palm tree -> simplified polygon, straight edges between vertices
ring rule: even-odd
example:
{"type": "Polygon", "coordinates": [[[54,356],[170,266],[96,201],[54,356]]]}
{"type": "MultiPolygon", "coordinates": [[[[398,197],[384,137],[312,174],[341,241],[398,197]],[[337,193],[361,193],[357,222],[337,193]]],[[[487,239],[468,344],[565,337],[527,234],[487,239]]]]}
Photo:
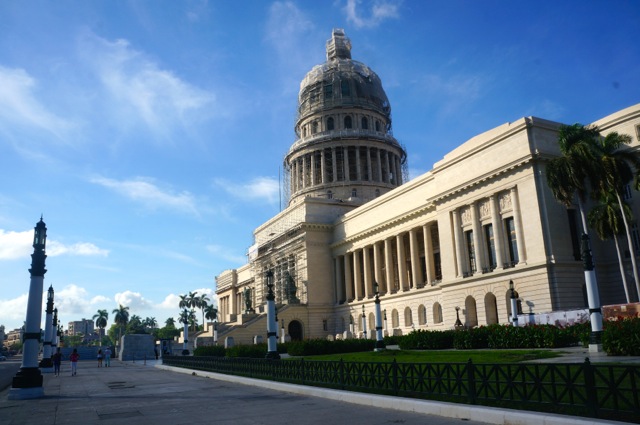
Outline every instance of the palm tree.
{"type": "Polygon", "coordinates": [[[189,311],[189,317],[188,315],[189,320],[189,324],[192,326],[194,331],[196,331],[197,321],[197,319],[194,308],[189,311]]]}
{"type": "Polygon", "coordinates": [[[562,156],[549,160],[546,167],[547,183],[556,200],[568,207],[577,202],[583,228],[582,241],[582,256],[589,307],[595,311],[591,315],[591,341],[594,341],[594,348],[598,350],[599,343],[602,330],[602,315],[596,312],[600,305],[596,276],[591,251],[584,205],[588,194],[598,190],[601,186],[602,174],[599,167],[598,142],[599,133],[597,127],[586,127],[579,124],[575,124],[571,126],[563,126],[559,129],[558,140],[559,148],[562,156]]]}
{"type": "Polygon", "coordinates": [[[215,321],[217,319],[217,315],[218,311],[215,305],[212,304],[205,307],[205,317],[206,319],[215,321]]]}
{"type": "Polygon", "coordinates": [[[156,328],[157,324],[157,319],[156,321],[155,317],[146,317],[143,322],[145,326],[152,330],[156,328]]]}
{"type": "Polygon", "coordinates": [[[165,320],[165,327],[170,328],[172,327],[175,328],[175,320],[173,317],[169,317],[169,318],[165,320]]]}
{"type": "Polygon", "coordinates": [[[202,318],[203,330],[204,332],[205,318],[205,310],[207,307],[210,300],[206,294],[203,294],[198,297],[198,306],[201,310],[202,314],[202,318]]]}
{"type": "Polygon", "coordinates": [[[185,294],[186,295],[179,295],[180,299],[179,304],[179,308],[183,309],[184,308],[188,308],[190,305],[190,301],[189,296],[185,294]]]}
{"type": "MultiPolygon", "coordinates": [[[[631,143],[632,139],[629,135],[621,135],[616,132],[612,132],[605,137],[599,139],[598,147],[600,156],[599,161],[602,172],[602,179],[600,183],[599,189],[601,196],[607,193],[612,193],[615,197],[619,206],[623,207],[623,201],[621,195],[625,185],[629,184],[638,174],[640,170],[640,155],[636,150],[620,149],[631,143]]],[[[628,247],[630,254],[636,289],[640,298],[640,280],[637,265],[635,252],[632,241],[630,228],[626,214],[621,214],[627,238],[628,247]]],[[[636,178],[636,185],[640,181],[636,178]]]]}
{"type": "Polygon", "coordinates": [[[188,327],[190,316],[189,311],[185,308],[184,307],[179,316],[178,321],[183,324],[184,329],[183,331],[184,335],[183,340],[183,354],[188,354],[187,346],[188,336],[188,327]]]}
{"type": "Polygon", "coordinates": [[[129,320],[129,307],[125,307],[120,304],[118,308],[113,310],[112,312],[114,315],[114,321],[119,327],[119,341],[121,340],[122,334],[122,328],[126,326],[129,320]]]}
{"type": "MultiPolygon", "coordinates": [[[[591,210],[588,214],[588,223],[592,226],[602,241],[613,237],[618,257],[620,270],[627,303],[630,303],[630,298],[628,285],[624,268],[624,264],[618,240],[618,236],[622,234],[622,216],[620,206],[615,198],[610,194],[602,198],[600,203],[591,210]]],[[[631,211],[628,205],[623,202],[623,207],[626,215],[630,215],[631,211]]]]}
{"type": "Polygon", "coordinates": [[[99,309],[96,314],[92,317],[95,322],[96,328],[97,326],[100,330],[100,346],[102,346],[102,338],[104,335],[104,329],[106,328],[108,319],[108,314],[107,310],[101,309],[99,309]]]}

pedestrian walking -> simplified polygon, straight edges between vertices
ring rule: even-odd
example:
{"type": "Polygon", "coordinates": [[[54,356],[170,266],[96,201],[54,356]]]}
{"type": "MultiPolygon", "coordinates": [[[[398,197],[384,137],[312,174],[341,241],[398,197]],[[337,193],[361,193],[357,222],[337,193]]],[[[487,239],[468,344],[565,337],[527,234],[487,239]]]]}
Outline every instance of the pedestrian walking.
{"type": "Polygon", "coordinates": [[[104,352],[105,360],[105,367],[110,367],[111,353],[110,347],[107,347],[104,352]]]}
{"type": "Polygon", "coordinates": [[[71,363],[71,371],[73,377],[77,374],[77,364],[80,356],[79,355],[76,348],[74,348],[72,353],[69,358],[69,359],[71,363]]]}
{"type": "Polygon", "coordinates": [[[60,348],[57,348],[56,352],[52,355],[52,359],[54,367],[54,375],[59,377],[60,373],[60,369],[61,365],[62,355],[60,351],[60,348]]]}
{"type": "Polygon", "coordinates": [[[103,359],[103,354],[101,349],[100,348],[97,354],[98,367],[102,367],[103,359]]]}

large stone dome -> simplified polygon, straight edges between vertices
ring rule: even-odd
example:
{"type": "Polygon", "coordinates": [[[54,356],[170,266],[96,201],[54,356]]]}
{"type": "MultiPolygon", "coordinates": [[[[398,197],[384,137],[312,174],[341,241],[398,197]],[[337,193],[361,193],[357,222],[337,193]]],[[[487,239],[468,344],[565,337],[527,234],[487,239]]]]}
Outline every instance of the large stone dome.
{"type": "Polygon", "coordinates": [[[368,66],[351,58],[351,44],[342,29],[334,29],[331,39],[326,42],[327,62],[312,68],[301,82],[298,103],[298,111],[295,127],[296,139],[284,159],[285,175],[289,182],[289,204],[299,202],[308,197],[321,198],[360,205],[402,184],[406,170],[406,153],[394,137],[391,130],[391,108],[380,79],[368,66]]]}
{"type": "Polygon", "coordinates": [[[388,131],[391,125],[391,108],[379,77],[371,68],[364,64],[351,58],[351,43],[340,28],[333,31],[333,37],[327,41],[326,49],[327,53],[327,62],[315,66],[309,71],[301,82],[299,94],[298,119],[309,113],[342,106],[372,109],[385,116],[388,131]]]}

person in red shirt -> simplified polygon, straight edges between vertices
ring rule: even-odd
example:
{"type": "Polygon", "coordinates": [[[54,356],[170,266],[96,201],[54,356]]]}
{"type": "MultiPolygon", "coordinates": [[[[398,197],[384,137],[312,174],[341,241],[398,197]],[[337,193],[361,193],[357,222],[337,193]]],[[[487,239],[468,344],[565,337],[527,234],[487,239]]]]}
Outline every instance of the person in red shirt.
{"type": "Polygon", "coordinates": [[[75,347],[72,353],[69,357],[69,359],[71,363],[71,368],[72,376],[75,376],[77,373],[77,364],[80,356],[79,355],[76,348],[75,350],[75,347]]]}

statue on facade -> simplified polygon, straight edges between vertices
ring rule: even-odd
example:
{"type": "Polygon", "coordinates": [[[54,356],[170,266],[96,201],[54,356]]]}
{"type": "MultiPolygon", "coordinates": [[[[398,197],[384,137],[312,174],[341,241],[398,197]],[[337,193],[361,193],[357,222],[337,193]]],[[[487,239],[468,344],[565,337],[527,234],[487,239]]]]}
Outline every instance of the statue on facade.
{"type": "Polygon", "coordinates": [[[291,304],[296,304],[300,302],[296,295],[297,289],[293,278],[289,272],[285,272],[285,294],[287,301],[291,304]]]}
{"type": "Polygon", "coordinates": [[[245,306],[245,312],[246,314],[253,313],[251,298],[251,290],[249,287],[245,287],[243,294],[245,306]]]}

